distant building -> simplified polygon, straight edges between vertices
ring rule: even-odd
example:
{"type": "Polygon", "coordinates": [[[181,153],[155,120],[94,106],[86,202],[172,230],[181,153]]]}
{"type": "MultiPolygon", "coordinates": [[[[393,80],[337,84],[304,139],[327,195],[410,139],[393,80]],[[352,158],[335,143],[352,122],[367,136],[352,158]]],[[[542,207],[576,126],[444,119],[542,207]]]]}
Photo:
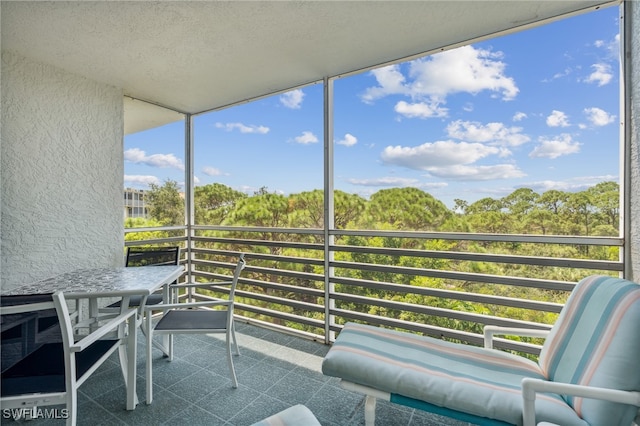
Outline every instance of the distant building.
{"type": "Polygon", "coordinates": [[[145,203],[144,196],[145,191],[143,190],[128,188],[124,189],[124,218],[147,218],[148,214],[148,210],[145,203]]]}

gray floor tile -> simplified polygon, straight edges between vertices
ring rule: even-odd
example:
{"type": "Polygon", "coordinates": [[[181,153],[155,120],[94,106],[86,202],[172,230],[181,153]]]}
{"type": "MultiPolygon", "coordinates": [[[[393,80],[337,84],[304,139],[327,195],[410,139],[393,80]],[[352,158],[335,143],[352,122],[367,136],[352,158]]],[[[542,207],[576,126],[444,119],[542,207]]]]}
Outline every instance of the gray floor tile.
{"type": "MultiPolygon", "coordinates": [[[[153,350],[154,402],[147,406],[145,399],[145,371],[146,359],[144,335],[139,336],[137,389],[140,403],[133,412],[125,410],[125,387],[117,356],[113,356],[79,389],[78,425],[201,425],[246,426],[295,404],[303,404],[311,409],[323,426],[364,426],[364,396],[340,388],[339,379],[322,375],[321,362],[329,347],[322,343],[250,325],[239,323],[237,329],[241,355],[233,358],[239,383],[238,389],[232,389],[223,335],[176,336],[174,361],[168,361],[157,348],[153,350]]],[[[376,409],[377,426],[469,426],[468,424],[379,400],[376,409]]],[[[32,426],[64,424],[64,420],[37,419],[29,422],[32,426]]],[[[2,425],[17,424],[9,419],[3,418],[2,425]]]]}

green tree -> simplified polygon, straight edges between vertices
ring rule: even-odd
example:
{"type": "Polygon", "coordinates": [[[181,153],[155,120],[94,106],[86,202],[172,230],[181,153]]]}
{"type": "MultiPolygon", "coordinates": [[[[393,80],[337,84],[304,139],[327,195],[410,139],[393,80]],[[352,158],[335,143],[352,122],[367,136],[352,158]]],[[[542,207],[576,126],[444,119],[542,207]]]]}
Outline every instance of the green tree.
{"type": "Polygon", "coordinates": [[[185,221],[184,216],[184,200],[179,190],[178,183],[168,179],[162,186],[155,184],[150,184],[150,190],[145,193],[145,200],[148,206],[149,216],[158,221],[164,226],[169,226],[184,225],[185,221]]]}
{"type": "Polygon", "coordinates": [[[406,188],[396,188],[381,190],[372,195],[368,206],[369,216],[374,218],[379,223],[391,224],[395,229],[412,230],[436,230],[453,214],[443,203],[427,193],[417,188],[408,187],[406,188]]]}
{"type": "Polygon", "coordinates": [[[195,217],[196,224],[215,225],[220,224],[234,207],[238,201],[247,197],[247,195],[241,192],[219,183],[214,183],[195,187],[194,195],[195,217]]]}
{"type": "MultiPolygon", "coordinates": [[[[602,222],[602,225],[608,225],[616,231],[619,227],[619,210],[620,206],[619,185],[615,182],[609,181],[599,183],[593,187],[589,188],[586,192],[589,194],[594,206],[597,208],[599,220],[602,222]]],[[[615,233],[609,235],[617,235],[617,231],[615,233]]]]}

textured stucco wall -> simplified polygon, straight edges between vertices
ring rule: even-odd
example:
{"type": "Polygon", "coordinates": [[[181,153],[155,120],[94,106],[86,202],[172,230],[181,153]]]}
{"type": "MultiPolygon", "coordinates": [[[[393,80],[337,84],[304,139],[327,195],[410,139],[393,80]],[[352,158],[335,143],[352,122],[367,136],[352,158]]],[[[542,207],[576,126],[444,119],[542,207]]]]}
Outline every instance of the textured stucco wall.
{"type": "Polygon", "coordinates": [[[121,89],[101,84],[47,65],[35,62],[11,53],[3,52],[1,74],[2,125],[1,130],[1,259],[0,280],[3,289],[78,268],[121,265],[123,242],[123,106],[121,89]]]}
{"type": "Polygon", "coordinates": [[[625,14],[629,31],[631,31],[631,40],[630,45],[631,57],[627,59],[629,66],[627,70],[631,81],[627,88],[627,97],[630,101],[630,117],[626,117],[630,123],[631,131],[630,140],[631,145],[630,160],[631,183],[630,188],[631,195],[630,200],[631,204],[630,219],[630,259],[632,276],[626,277],[636,281],[640,281],[640,118],[640,77],[638,73],[640,69],[640,2],[632,1],[625,4],[625,14]]]}

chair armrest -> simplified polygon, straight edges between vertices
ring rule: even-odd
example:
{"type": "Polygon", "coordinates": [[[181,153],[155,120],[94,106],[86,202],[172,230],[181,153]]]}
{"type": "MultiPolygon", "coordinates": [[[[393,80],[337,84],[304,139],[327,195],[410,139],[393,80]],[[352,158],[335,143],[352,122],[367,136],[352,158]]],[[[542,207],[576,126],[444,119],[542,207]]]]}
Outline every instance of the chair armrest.
{"type": "Polygon", "coordinates": [[[541,392],[545,392],[589,398],[598,399],[636,406],[640,408],[640,392],[636,391],[627,391],[605,388],[580,385],[546,381],[540,379],[524,378],[521,383],[522,385],[523,407],[523,426],[535,426],[535,403],[536,393],[541,392]]]}
{"type": "Polygon", "coordinates": [[[530,337],[537,337],[544,338],[548,336],[550,330],[534,329],[523,328],[505,327],[488,325],[484,327],[484,347],[491,349],[493,348],[493,336],[498,335],[506,335],[530,337]]]}
{"type": "Polygon", "coordinates": [[[137,313],[137,309],[131,309],[126,312],[119,315],[101,326],[96,330],[87,335],[77,342],[70,346],[70,352],[78,352],[82,351],[92,344],[111,332],[118,326],[126,321],[137,313]]]}

